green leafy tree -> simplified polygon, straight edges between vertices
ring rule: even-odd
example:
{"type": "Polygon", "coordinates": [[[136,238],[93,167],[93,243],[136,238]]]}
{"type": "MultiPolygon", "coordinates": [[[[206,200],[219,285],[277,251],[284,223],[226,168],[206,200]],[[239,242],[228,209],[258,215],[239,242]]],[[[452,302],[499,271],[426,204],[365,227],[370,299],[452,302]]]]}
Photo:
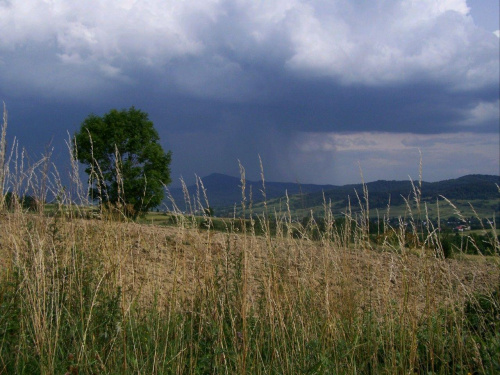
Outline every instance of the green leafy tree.
{"type": "Polygon", "coordinates": [[[83,122],[80,129],[75,135],[75,156],[86,168],[94,199],[99,199],[103,204],[123,207],[124,211],[127,215],[135,217],[160,204],[164,196],[164,185],[170,183],[170,172],[171,152],[165,152],[159,143],[159,136],[152,123],[146,113],[132,107],[128,110],[113,110],[101,117],[91,114],[83,122]]]}

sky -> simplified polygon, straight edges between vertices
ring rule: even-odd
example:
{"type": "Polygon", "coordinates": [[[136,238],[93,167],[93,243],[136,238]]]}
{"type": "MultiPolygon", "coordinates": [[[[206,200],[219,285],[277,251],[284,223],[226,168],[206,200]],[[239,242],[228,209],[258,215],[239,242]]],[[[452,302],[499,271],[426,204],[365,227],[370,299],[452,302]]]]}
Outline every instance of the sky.
{"type": "Polygon", "coordinates": [[[267,180],[340,185],[364,181],[419,179],[420,160],[425,181],[437,181],[474,173],[500,174],[499,0],[145,0],[95,0],[70,2],[61,0],[0,0],[0,98],[8,109],[8,139],[11,145],[15,138],[33,160],[52,147],[54,163],[64,175],[70,162],[64,141],[78,130],[83,120],[91,113],[102,115],[112,109],[126,109],[132,106],[147,112],[159,134],[163,148],[173,152],[171,168],[174,185],[182,175],[187,182],[214,172],[238,175],[238,160],[245,166],[247,179],[260,179],[259,154],[267,180]]]}

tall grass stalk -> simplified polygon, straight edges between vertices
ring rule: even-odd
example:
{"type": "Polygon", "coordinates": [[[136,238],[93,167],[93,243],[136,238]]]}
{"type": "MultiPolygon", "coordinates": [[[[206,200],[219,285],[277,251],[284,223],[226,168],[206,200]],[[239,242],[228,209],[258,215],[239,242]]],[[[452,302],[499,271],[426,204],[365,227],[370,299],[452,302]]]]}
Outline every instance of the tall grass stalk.
{"type": "Polygon", "coordinates": [[[1,130],[0,143],[0,210],[2,210],[5,203],[4,194],[5,170],[5,164],[6,142],[7,120],[7,112],[5,103],[3,103],[3,121],[1,130]]]}

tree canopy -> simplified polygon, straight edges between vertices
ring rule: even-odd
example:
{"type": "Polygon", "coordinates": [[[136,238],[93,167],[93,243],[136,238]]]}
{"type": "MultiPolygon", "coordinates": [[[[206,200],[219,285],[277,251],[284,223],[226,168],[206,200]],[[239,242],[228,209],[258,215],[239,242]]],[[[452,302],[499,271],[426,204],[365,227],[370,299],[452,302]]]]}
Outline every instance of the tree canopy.
{"type": "Polygon", "coordinates": [[[123,205],[124,211],[127,215],[136,216],[160,204],[164,196],[164,185],[170,183],[170,172],[171,152],[165,152],[159,142],[159,136],[152,123],[146,113],[132,107],[127,110],[113,110],[101,117],[94,114],[89,115],[82,123],[80,129],[75,135],[75,158],[85,165],[92,191],[92,198],[100,200],[103,204],[123,205]]]}

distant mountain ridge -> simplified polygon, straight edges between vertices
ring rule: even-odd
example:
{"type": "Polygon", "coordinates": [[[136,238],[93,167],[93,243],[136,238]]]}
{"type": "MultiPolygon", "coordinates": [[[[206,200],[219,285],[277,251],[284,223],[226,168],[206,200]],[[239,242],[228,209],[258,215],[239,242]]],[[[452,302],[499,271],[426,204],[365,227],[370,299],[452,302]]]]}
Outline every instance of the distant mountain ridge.
{"type": "MultiPolygon", "coordinates": [[[[435,182],[428,182],[422,181],[422,200],[427,201],[436,200],[440,195],[452,200],[498,199],[500,195],[496,184],[500,186],[500,176],[475,174],[452,179],[435,182]]],[[[283,197],[287,192],[290,197],[299,195],[300,199],[294,200],[294,204],[302,206],[301,208],[313,207],[323,204],[323,195],[327,200],[347,202],[349,198],[355,198],[356,191],[361,197],[363,190],[362,184],[352,184],[340,186],[332,185],[307,184],[265,181],[265,191],[267,201],[283,197]]],[[[201,179],[206,190],[210,206],[216,210],[225,208],[226,213],[228,208],[241,203],[242,197],[241,183],[240,178],[218,173],[214,173],[201,179]]],[[[419,181],[406,181],[395,181],[379,180],[365,184],[369,193],[370,208],[386,207],[390,198],[391,204],[404,204],[404,197],[409,197],[413,190],[413,186],[420,189],[419,181]]],[[[246,201],[250,202],[250,190],[252,195],[252,202],[256,203],[264,201],[262,191],[262,182],[246,180],[246,201]]],[[[170,192],[180,210],[187,210],[183,192],[181,188],[171,188],[170,192]]],[[[191,199],[197,194],[196,185],[190,185],[188,189],[191,199]]]]}
{"type": "MultiPolygon", "coordinates": [[[[240,178],[218,173],[213,173],[201,179],[206,190],[209,202],[213,208],[227,207],[241,202],[242,198],[241,182],[240,178]]],[[[267,200],[273,199],[284,196],[287,191],[289,195],[303,194],[316,192],[320,192],[326,189],[335,189],[334,185],[301,184],[297,183],[271,182],[265,181],[265,191],[267,200]]],[[[263,188],[262,181],[254,181],[246,180],[246,191],[247,201],[251,190],[252,194],[252,201],[257,203],[264,200],[262,192],[263,188]]],[[[171,188],[170,192],[179,208],[184,209],[184,193],[182,188],[171,188]]],[[[196,185],[189,185],[188,190],[191,197],[198,191],[196,185]]]]}
{"type": "MultiPolygon", "coordinates": [[[[386,207],[390,199],[391,205],[405,204],[405,199],[411,198],[414,189],[421,189],[421,201],[435,201],[438,197],[443,196],[451,200],[487,200],[500,198],[500,194],[497,185],[500,185],[500,177],[491,175],[467,175],[462,177],[430,183],[422,180],[421,187],[419,181],[413,181],[413,186],[411,181],[388,181],[382,180],[371,182],[366,184],[368,191],[370,208],[381,208],[386,207]]],[[[347,196],[351,197],[355,196],[355,189],[362,196],[362,184],[344,186],[339,189],[335,189],[324,192],[326,199],[334,201],[343,200],[343,205],[347,205],[347,196]]],[[[308,206],[313,206],[320,205],[323,201],[323,195],[311,194],[307,197],[308,201],[308,206]]]]}

